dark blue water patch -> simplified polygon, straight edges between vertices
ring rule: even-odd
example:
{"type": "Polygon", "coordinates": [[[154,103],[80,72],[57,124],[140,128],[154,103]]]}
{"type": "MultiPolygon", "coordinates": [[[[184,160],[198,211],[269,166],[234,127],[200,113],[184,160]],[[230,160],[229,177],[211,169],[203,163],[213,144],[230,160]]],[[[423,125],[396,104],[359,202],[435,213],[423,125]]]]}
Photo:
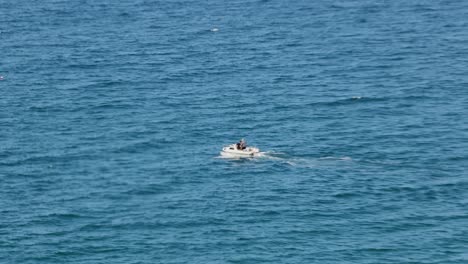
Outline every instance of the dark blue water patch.
{"type": "Polygon", "coordinates": [[[9,262],[28,263],[256,263],[260,262],[315,263],[464,263],[466,238],[466,160],[465,149],[466,61],[465,4],[460,2],[321,2],[235,1],[227,3],[180,1],[166,2],[132,1],[70,4],[62,1],[4,3],[0,27],[0,47],[4,54],[0,67],[0,159],[0,173],[2,209],[0,255],[9,262]],[[222,146],[243,138],[267,153],[261,158],[233,160],[218,158],[222,146]]]}

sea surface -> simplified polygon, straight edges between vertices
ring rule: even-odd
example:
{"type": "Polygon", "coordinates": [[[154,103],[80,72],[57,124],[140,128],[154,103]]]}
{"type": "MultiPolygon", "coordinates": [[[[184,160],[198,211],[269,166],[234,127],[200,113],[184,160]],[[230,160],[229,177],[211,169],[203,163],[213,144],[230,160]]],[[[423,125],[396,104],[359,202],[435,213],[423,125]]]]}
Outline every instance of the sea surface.
{"type": "Polygon", "coordinates": [[[326,0],[269,1],[245,0],[222,1],[80,0],[0,0],[0,263],[40,263],[145,263],[217,263],[376,263],[406,263],[443,264],[468,263],[468,0],[326,0]],[[241,138],[265,152],[262,157],[251,159],[227,159],[219,156],[222,146],[236,142],[241,138]]]}

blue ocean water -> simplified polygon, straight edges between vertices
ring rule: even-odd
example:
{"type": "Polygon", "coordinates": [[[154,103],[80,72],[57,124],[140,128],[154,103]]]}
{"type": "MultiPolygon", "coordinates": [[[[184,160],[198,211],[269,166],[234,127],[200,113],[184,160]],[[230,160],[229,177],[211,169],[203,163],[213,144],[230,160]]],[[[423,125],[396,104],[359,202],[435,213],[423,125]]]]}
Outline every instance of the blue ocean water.
{"type": "Polygon", "coordinates": [[[2,263],[431,263],[468,263],[468,2],[460,0],[376,1],[365,0],[299,1],[262,0],[204,1],[178,0],[164,1],[134,0],[130,1],[0,0],[0,259],[2,263]],[[219,158],[220,147],[243,138],[267,153],[262,158],[234,160],[219,158]]]}

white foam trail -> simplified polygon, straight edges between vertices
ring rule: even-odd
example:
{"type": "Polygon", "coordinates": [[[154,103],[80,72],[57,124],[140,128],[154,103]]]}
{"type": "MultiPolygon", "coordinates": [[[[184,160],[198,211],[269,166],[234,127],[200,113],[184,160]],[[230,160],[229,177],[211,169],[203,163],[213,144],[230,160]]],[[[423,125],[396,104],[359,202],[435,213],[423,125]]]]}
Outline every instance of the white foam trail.
{"type": "Polygon", "coordinates": [[[353,159],[351,158],[346,156],[342,157],[326,156],[328,157],[323,157],[318,159],[321,160],[335,160],[350,161],[353,159]]]}
{"type": "Polygon", "coordinates": [[[312,168],[327,165],[329,166],[334,164],[338,165],[337,161],[338,162],[349,162],[354,160],[350,157],[346,156],[340,157],[331,156],[312,158],[288,157],[286,153],[285,153],[271,151],[261,152],[252,157],[241,157],[237,156],[221,155],[216,158],[219,158],[231,160],[250,160],[259,162],[263,160],[277,162],[286,164],[290,166],[308,168],[312,168]]]}

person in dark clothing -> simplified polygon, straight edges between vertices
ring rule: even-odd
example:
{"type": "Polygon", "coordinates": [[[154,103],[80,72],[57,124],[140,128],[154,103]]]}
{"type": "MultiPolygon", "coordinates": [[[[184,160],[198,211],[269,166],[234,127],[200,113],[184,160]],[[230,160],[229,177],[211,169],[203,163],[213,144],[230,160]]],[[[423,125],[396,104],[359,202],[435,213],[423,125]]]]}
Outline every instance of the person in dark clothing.
{"type": "Polygon", "coordinates": [[[240,151],[241,150],[247,149],[246,148],[247,145],[245,140],[243,139],[242,138],[238,144],[239,146],[240,151]]]}

